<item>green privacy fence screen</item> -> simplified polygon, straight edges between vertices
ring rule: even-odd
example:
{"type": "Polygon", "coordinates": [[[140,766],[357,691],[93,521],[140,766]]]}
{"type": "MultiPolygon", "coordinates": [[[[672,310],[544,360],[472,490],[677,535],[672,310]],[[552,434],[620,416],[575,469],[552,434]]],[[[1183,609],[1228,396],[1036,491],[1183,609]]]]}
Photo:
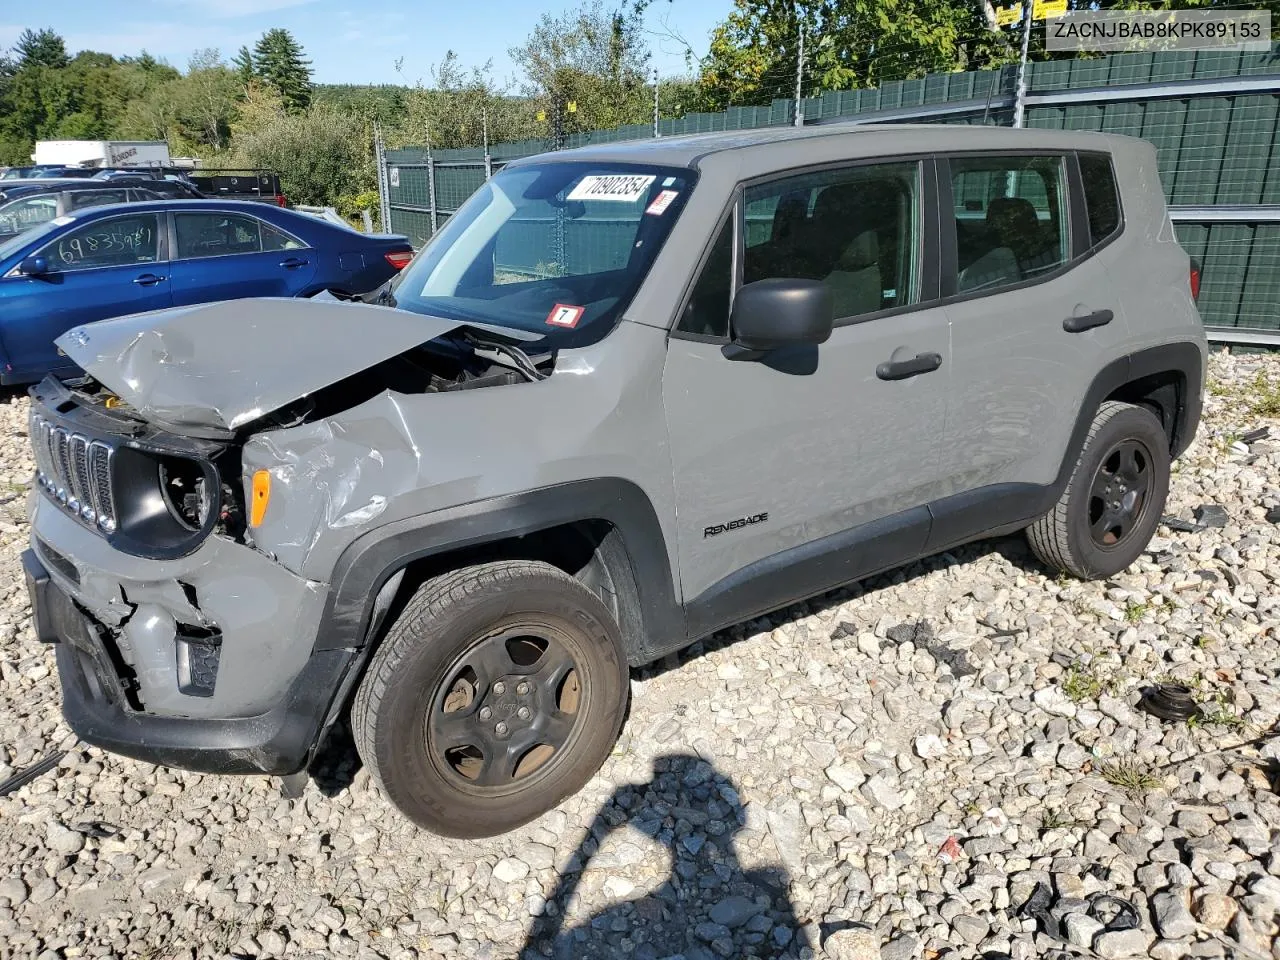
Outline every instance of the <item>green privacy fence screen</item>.
{"type": "MultiPolygon", "coordinates": [[[[1207,326],[1280,331],[1280,112],[1280,44],[1267,52],[1171,51],[1030,64],[1025,117],[1026,127],[1110,132],[1145,138],[1156,146],[1159,171],[1170,204],[1199,211],[1179,218],[1176,229],[1184,248],[1204,266],[1200,310],[1207,326]],[[1218,222],[1212,209],[1233,208],[1235,222],[1218,222]]],[[[535,139],[491,146],[488,159],[480,149],[436,150],[413,147],[386,152],[387,207],[391,229],[422,245],[505,161],[557,149],[653,137],[651,124],[569,135],[561,141],[535,139]]],[[[865,90],[827,92],[800,102],[806,125],[844,120],[1011,124],[1015,72],[1009,69],[933,75],[865,90]]],[[[795,101],[783,98],[767,106],[733,107],[720,113],[696,113],[658,123],[661,136],[787,125],[794,121],[795,101]]],[[[554,256],[555,224],[531,222],[509,249],[498,252],[503,267],[531,274],[554,256]]],[[[559,252],[587,264],[594,257],[591,237],[599,236],[601,249],[616,226],[602,220],[575,234],[573,249],[559,252]]]]}

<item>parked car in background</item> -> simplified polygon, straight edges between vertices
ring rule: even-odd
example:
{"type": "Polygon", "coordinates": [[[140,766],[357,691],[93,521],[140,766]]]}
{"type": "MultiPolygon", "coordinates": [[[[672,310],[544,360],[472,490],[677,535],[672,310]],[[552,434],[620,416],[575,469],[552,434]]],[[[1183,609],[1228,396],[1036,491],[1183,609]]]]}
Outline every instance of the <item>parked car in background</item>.
{"type": "Polygon", "coordinates": [[[38,164],[5,168],[0,174],[0,180],[27,179],[62,176],[68,170],[72,171],[68,176],[79,177],[91,177],[95,171],[87,168],[72,168],[59,164],[38,164]]]}
{"type": "Polygon", "coordinates": [[[119,181],[106,183],[90,180],[51,180],[40,178],[29,178],[0,184],[0,240],[8,239],[56,218],[88,207],[168,198],[174,195],[161,187],[162,181],[119,181]]]}
{"type": "Polygon", "coordinates": [[[53,345],[53,339],[75,325],[159,308],[249,297],[305,297],[327,290],[339,296],[357,296],[377,288],[409,262],[413,251],[406,236],[365,234],[297,212],[240,201],[188,200],[145,202],[92,207],[61,215],[0,244],[0,384],[36,381],[47,373],[76,374],[77,367],[53,345]]]}
{"type": "Polygon", "coordinates": [[[113,187],[120,186],[133,186],[152,193],[163,199],[204,199],[205,195],[189,182],[177,179],[140,177],[134,174],[122,174],[114,177],[100,179],[96,177],[88,182],[97,183],[105,181],[113,187]]]}

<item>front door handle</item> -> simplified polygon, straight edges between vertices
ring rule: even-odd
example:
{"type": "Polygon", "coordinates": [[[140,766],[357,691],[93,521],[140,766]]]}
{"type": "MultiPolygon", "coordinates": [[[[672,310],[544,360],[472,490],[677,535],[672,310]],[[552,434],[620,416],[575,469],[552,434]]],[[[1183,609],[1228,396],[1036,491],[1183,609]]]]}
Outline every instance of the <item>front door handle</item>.
{"type": "Polygon", "coordinates": [[[921,353],[910,359],[902,361],[889,361],[883,362],[876,367],[876,376],[882,380],[891,381],[900,380],[934,371],[941,366],[942,358],[939,353],[921,353]]]}
{"type": "Polygon", "coordinates": [[[1103,326],[1111,322],[1114,316],[1111,309],[1102,309],[1084,316],[1074,316],[1066,318],[1063,322],[1063,329],[1068,332],[1082,332],[1097,327],[1103,326]]]}
{"type": "Polygon", "coordinates": [[[295,269],[307,265],[309,261],[305,259],[290,257],[280,262],[280,266],[289,269],[295,269]]]}
{"type": "Polygon", "coordinates": [[[134,278],[133,283],[142,286],[151,286],[161,282],[166,278],[150,273],[146,273],[134,278]]]}

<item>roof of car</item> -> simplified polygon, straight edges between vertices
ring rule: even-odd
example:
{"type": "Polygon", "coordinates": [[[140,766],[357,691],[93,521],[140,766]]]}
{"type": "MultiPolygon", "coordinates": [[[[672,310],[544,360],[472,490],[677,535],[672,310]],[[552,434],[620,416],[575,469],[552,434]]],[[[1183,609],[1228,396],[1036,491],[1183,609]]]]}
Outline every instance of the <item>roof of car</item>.
{"type": "Polygon", "coordinates": [[[95,205],[76,210],[70,215],[80,218],[92,215],[100,215],[106,212],[140,212],[172,210],[190,210],[205,211],[220,210],[224,212],[242,212],[260,216],[266,211],[300,217],[307,221],[325,222],[302,213],[263,202],[209,198],[202,199],[193,197],[95,205]]]}
{"type": "MultiPolygon", "coordinates": [[[[101,189],[110,188],[109,182],[82,178],[31,178],[29,179],[16,179],[9,181],[0,181],[0,191],[8,195],[18,192],[55,192],[67,189],[101,189]]],[[[121,189],[118,184],[115,189],[121,189]]]]}
{"type": "MultiPolygon", "coordinates": [[[[555,159],[650,163],[657,165],[699,167],[704,159],[727,153],[775,152],[780,149],[836,148],[852,157],[974,149],[1066,149],[1077,148],[1112,149],[1131,138],[1089,132],[999,127],[983,125],[873,123],[842,121],[802,127],[768,127],[627,141],[576,148],[555,153],[555,159]]],[[[511,167],[534,159],[530,158],[510,162],[511,167]]],[[[548,160],[546,153],[537,159],[548,160]]]]}

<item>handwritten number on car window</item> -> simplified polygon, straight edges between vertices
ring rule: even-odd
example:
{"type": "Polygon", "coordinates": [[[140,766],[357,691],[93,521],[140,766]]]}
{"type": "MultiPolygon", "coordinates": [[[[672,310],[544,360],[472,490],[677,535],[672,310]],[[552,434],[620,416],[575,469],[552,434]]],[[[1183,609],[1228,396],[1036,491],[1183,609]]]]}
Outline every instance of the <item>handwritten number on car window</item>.
{"type": "Polygon", "coordinates": [[[151,225],[134,221],[112,224],[93,232],[73,235],[58,242],[57,252],[59,259],[66,265],[90,264],[99,259],[107,261],[117,258],[112,255],[135,253],[135,261],[154,259],[154,232],[151,225]]]}

